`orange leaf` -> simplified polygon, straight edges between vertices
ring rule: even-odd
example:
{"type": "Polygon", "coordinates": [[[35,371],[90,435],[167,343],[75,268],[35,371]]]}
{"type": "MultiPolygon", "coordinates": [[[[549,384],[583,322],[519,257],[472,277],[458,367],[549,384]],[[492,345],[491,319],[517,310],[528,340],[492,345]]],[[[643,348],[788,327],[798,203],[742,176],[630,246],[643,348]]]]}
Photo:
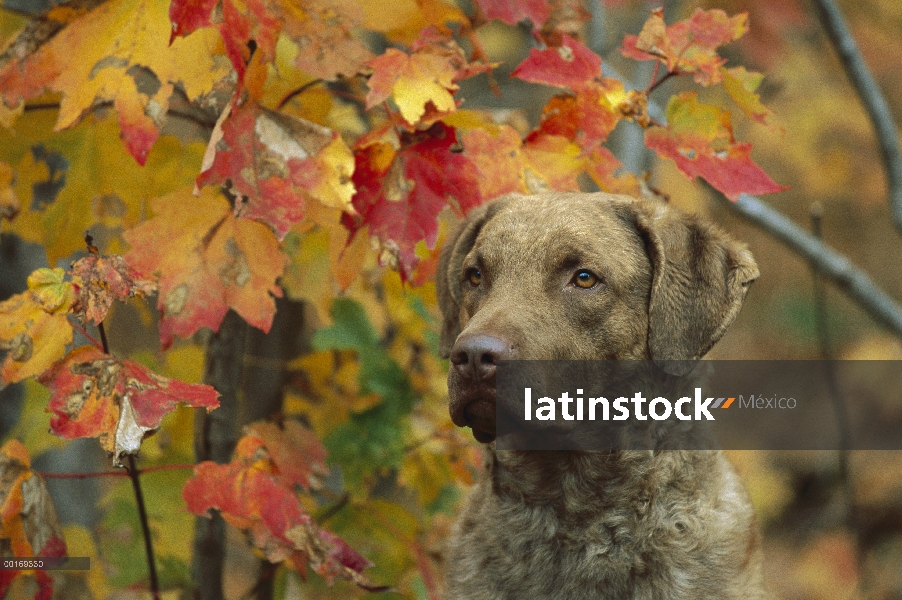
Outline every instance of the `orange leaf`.
{"type": "MultiPolygon", "coordinates": [[[[26,557],[42,556],[47,557],[66,557],[66,548],[61,527],[51,498],[41,477],[30,470],[30,458],[26,449],[19,441],[14,439],[6,442],[0,450],[0,537],[7,545],[3,556],[26,557]]],[[[49,600],[53,594],[53,580],[46,571],[34,571],[38,589],[36,598],[49,600]]],[[[0,596],[5,598],[13,581],[23,572],[21,570],[0,570],[0,596]]]]}
{"type": "Polygon", "coordinates": [[[265,225],[233,216],[231,206],[217,189],[205,186],[196,198],[189,187],[154,200],[151,205],[157,216],[123,234],[132,248],[125,256],[125,261],[143,276],[159,274],[160,339],[164,348],[169,348],[175,336],[188,337],[204,326],[217,330],[228,309],[232,308],[253,326],[268,331],[275,313],[274,296],[281,296],[281,291],[275,282],[287,262],[272,231],[265,225]]]}
{"type": "Polygon", "coordinates": [[[561,136],[539,134],[529,136],[523,150],[530,167],[530,170],[543,180],[549,189],[564,191],[579,191],[579,184],[577,178],[586,168],[586,161],[577,145],[561,136]]]}
{"type": "Polygon", "coordinates": [[[734,202],[741,193],[757,194],[771,193],[787,189],[773,181],[750,157],[751,145],[734,141],[729,113],[717,107],[698,103],[696,92],[687,92],[671,98],[667,110],[668,127],[653,126],[646,130],[645,137],[647,146],[675,162],[680,171],[690,178],[700,176],[734,202]]]}
{"type": "Polygon", "coordinates": [[[478,170],[480,175],[478,180],[481,196],[487,200],[509,193],[528,193],[524,170],[527,164],[522,149],[522,141],[519,134],[512,127],[504,125],[494,127],[497,131],[493,132],[485,128],[475,128],[462,134],[462,141],[466,155],[478,170]]]}
{"type": "Polygon", "coordinates": [[[0,72],[0,89],[7,105],[12,106],[38,95],[46,88],[63,93],[56,129],[63,129],[77,123],[96,102],[112,102],[118,114],[122,139],[132,156],[143,165],[151,148],[156,140],[176,84],[181,83],[191,101],[212,90],[214,83],[228,76],[228,69],[217,64],[213,57],[218,43],[214,32],[202,32],[168,46],[171,28],[167,12],[168,0],[110,0],[79,17],[33,53],[9,62],[0,72]]]}
{"type": "Polygon", "coordinates": [[[156,283],[142,278],[127,265],[121,256],[113,255],[105,257],[91,254],[71,264],[70,274],[80,279],[77,295],[77,300],[74,310],[83,322],[91,321],[99,325],[105,318],[114,300],[122,301],[138,295],[146,296],[156,292],[156,283]]]}
{"type": "Polygon", "coordinates": [[[748,31],[747,14],[743,12],[731,18],[721,9],[702,10],[698,8],[691,17],[668,26],[664,23],[663,8],[654,10],[638,36],[629,35],[625,37],[621,51],[625,56],[639,60],[659,60],[667,66],[669,73],[694,73],[696,83],[707,85],[721,81],[721,66],[727,61],[717,54],[717,47],[740,38],[748,31]]]}
{"type": "Polygon", "coordinates": [[[316,479],[329,473],[326,464],[326,450],[313,433],[296,421],[290,420],[285,422],[282,428],[273,423],[264,421],[251,424],[245,428],[245,433],[259,438],[265,446],[279,474],[291,485],[297,485],[307,490],[321,487],[321,483],[316,479]]]}
{"type": "Polygon", "coordinates": [[[97,437],[105,450],[113,454],[114,464],[118,465],[121,454],[136,454],[144,437],[155,431],[160,425],[164,416],[176,408],[178,402],[211,410],[219,406],[217,391],[208,385],[189,384],[163,377],[132,361],[117,359],[92,346],[83,346],[73,350],[38,379],[52,391],[48,409],[56,415],[51,418],[51,432],[65,439],[97,437]]]}
{"type": "Polygon", "coordinates": [[[280,239],[305,216],[305,199],[313,199],[326,206],[351,211],[351,200],[354,190],[351,180],[354,164],[353,156],[338,134],[332,130],[299,118],[251,105],[238,111],[225,121],[211,139],[208,154],[213,160],[205,159],[205,169],[197,179],[198,185],[232,182],[235,191],[244,196],[236,204],[236,215],[260,221],[272,227],[280,239]]]}
{"type": "MultiPolygon", "coordinates": [[[[255,422],[248,431],[263,431],[270,439],[269,443],[251,434],[239,440],[234,458],[229,464],[221,465],[208,461],[198,464],[191,479],[186,482],[182,492],[189,511],[202,516],[212,509],[218,509],[226,522],[247,532],[252,543],[272,562],[287,561],[288,566],[304,574],[307,561],[331,584],[335,578],[347,579],[366,589],[378,590],[360,573],[371,564],[336,535],[319,527],[310,517],[291,488],[293,483],[279,467],[273,456],[282,456],[282,461],[292,455],[300,457],[305,447],[309,449],[310,433],[306,432],[302,437],[306,438],[301,447],[290,448],[293,434],[279,436],[276,425],[255,422]]],[[[303,428],[298,424],[286,425],[286,433],[289,428],[296,433],[303,428]]],[[[314,454],[322,456],[319,448],[314,454]]]]}

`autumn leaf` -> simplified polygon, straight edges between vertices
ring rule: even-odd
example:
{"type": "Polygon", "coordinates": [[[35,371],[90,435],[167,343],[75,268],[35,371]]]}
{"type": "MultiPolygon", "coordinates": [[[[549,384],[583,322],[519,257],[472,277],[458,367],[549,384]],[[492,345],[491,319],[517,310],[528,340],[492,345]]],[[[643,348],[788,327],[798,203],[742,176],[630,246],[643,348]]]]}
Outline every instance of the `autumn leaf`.
{"type": "MultiPolygon", "coordinates": [[[[206,515],[210,509],[217,509],[227,523],[246,532],[251,543],[263,552],[269,562],[283,562],[303,575],[306,571],[307,562],[331,584],[337,578],[347,579],[366,589],[377,589],[360,573],[371,564],[337,536],[318,526],[305,510],[298,497],[291,488],[292,481],[286,479],[273,459],[270,446],[252,433],[239,440],[232,463],[221,465],[208,461],[196,465],[193,477],[186,482],[182,492],[189,511],[198,515],[206,515]]],[[[263,424],[257,423],[250,428],[260,428],[263,424]]]]}
{"type": "Polygon", "coordinates": [[[236,203],[235,215],[257,220],[271,226],[281,240],[291,227],[305,217],[305,203],[314,199],[325,206],[351,211],[351,198],[354,192],[351,176],[354,168],[353,156],[339,135],[332,130],[299,118],[254,105],[240,109],[221,124],[221,137],[213,134],[203,171],[197,179],[198,185],[231,183],[231,189],[241,196],[236,203]]]}
{"type": "Polygon", "coordinates": [[[271,422],[257,422],[245,427],[245,434],[259,438],[269,454],[270,458],[281,477],[290,485],[299,486],[305,490],[321,488],[321,478],[329,473],[326,463],[326,451],[316,436],[308,429],[296,421],[288,420],[281,427],[271,422]]]}
{"type": "MultiPolygon", "coordinates": [[[[19,441],[14,439],[6,442],[0,449],[0,536],[5,546],[4,556],[25,557],[66,557],[66,545],[53,503],[42,478],[30,469],[30,458],[26,449],[19,441]]],[[[49,600],[53,593],[53,581],[47,571],[33,571],[38,588],[36,599],[49,600]]],[[[12,583],[23,571],[2,569],[0,573],[0,597],[5,597],[12,583]]]]}
{"type": "Polygon", "coordinates": [[[755,194],[771,193],[787,189],[772,180],[750,157],[751,144],[735,142],[729,113],[717,107],[698,103],[696,92],[687,92],[671,98],[667,110],[668,127],[653,126],[645,131],[646,145],[662,156],[673,160],[681,172],[689,178],[702,177],[734,202],[741,193],[755,194]]]}
{"type": "Polygon", "coordinates": [[[516,67],[510,76],[534,83],[538,83],[577,90],[587,85],[601,75],[601,58],[582,44],[564,34],[560,45],[542,50],[531,49],[528,57],[516,67]]]}
{"type": "Polygon", "coordinates": [[[743,13],[730,17],[721,9],[703,10],[698,8],[690,18],[666,26],[662,8],[654,10],[638,36],[628,35],[624,38],[622,52],[624,56],[638,60],[660,60],[671,73],[693,73],[696,83],[707,85],[720,82],[722,77],[721,68],[726,61],[717,54],[717,47],[738,39],[748,31],[747,14],[743,13]]]}
{"type": "Polygon", "coordinates": [[[446,57],[425,51],[409,54],[390,47],[385,53],[369,61],[368,66],[374,71],[368,81],[369,91],[366,105],[368,109],[392,97],[399,109],[402,118],[410,125],[416,124],[426,112],[427,103],[431,103],[439,113],[448,113],[457,108],[452,94],[459,88],[454,82],[456,70],[446,57]]]}
{"type": "Polygon", "coordinates": [[[78,279],[77,300],[73,310],[84,323],[89,321],[99,325],[105,318],[114,300],[123,301],[136,296],[147,296],[157,291],[155,282],[141,278],[119,255],[105,256],[91,254],[72,263],[69,273],[78,279]]]}
{"type": "Polygon", "coordinates": [[[370,234],[379,238],[391,261],[406,279],[412,273],[418,260],[415,254],[415,245],[423,239],[430,249],[435,247],[438,233],[438,214],[449,204],[462,214],[481,203],[478,181],[470,159],[451,149],[457,147],[457,137],[454,129],[442,123],[437,123],[427,130],[399,136],[390,126],[380,128],[361,138],[355,146],[356,163],[353,181],[357,191],[352,202],[359,216],[345,216],[345,224],[355,233],[366,225],[370,234]]]}
{"type": "Polygon", "coordinates": [[[728,68],[722,68],[723,86],[734,101],[749,118],[764,125],[769,125],[773,112],[761,103],[759,96],[755,92],[759,87],[764,76],[759,73],[747,71],[744,67],[728,68]]]}
{"type": "Polygon", "coordinates": [[[609,134],[613,132],[620,120],[625,117],[624,104],[628,98],[621,81],[604,78],[600,82],[589,84],[579,89],[575,95],[560,95],[551,99],[543,109],[542,119],[537,131],[543,135],[560,136],[574,142],[585,151],[593,149],[606,140],[609,134]]]}
{"type": "Polygon", "coordinates": [[[71,283],[65,281],[62,268],[36,270],[29,278],[29,290],[12,297],[0,304],[0,352],[6,353],[0,373],[0,384],[15,382],[40,374],[65,353],[65,348],[72,340],[72,329],[66,315],[75,299],[75,290],[71,283]]]}
{"type": "Polygon", "coordinates": [[[123,259],[143,276],[159,275],[160,340],[165,350],[171,345],[175,336],[188,337],[203,327],[217,330],[228,309],[232,308],[253,326],[268,331],[275,313],[274,297],[282,294],[275,281],[284,268],[287,259],[281,252],[275,236],[267,226],[245,219],[236,219],[228,202],[217,189],[206,187],[195,197],[190,186],[155,200],[150,204],[157,216],[123,234],[132,248],[123,259]]]}
{"type": "Polygon", "coordinates": [[[169,0],[111,0],[100,5],[78,18],[35,51],[6,64],[0,72],[0,91],[7,106],[14,106],[47,90],[63,93],[56,128],[60,130],[74,125],[97,103],[110,102],[117,111],[122,139],[131,155],[142,165],[157,138],[176,85],[180,85],[190,100],[196,100],[213,89],[214,84],[228,75],[228,68],[214,59],[219,41],[214,31],[203,31],[167,46],[171,29],[168,13],[169,0]]]}
{"type": "Polygon", "coordinates": [[[487,200],[509,193],[525,193],[529,191],[526,182],[525,170],[528,164],[522,150],[522,141],[519,134],[512,127],[504,125],[491,128],[475,128],[465,132],[461,137],[465,155],[473,163],[479,174],[478,183],[481,196],[487,200]]]}
{"type": "Polygon", "coordinates": [[[211,410],[219,406],[217,391],[208,385],[189,384],[163,377],[132,361],[115,358],[92,346],[81,346],[73,350],[39,377],[39,381],[52,391],[48,409],[56,415],[51,420],[51,431],[60,437],[68,439],[97,437],[105,450],[113,455],[113,465],[119,465],[122,454],[135,454],[139,451],[142,440],[159,428],[164,416],[176,408],[179,403],[211,410]]]}
{"type": "MultiPolygon", "coordinates": [[[[529,164],[531,173],[538,176],[544,183],[546,189],[565,191],[580,191],[578,177],[586,168],[587,164],[580,147],[563,136],[549,135],[539,132],[539,134],[528,137],[524,146],[523,151],[529,164]]],[[[530,187],[537,187],[537,183],[533,182],[530,187]]]]}
{"type": "Polygon", "coordinates": [[[541,26],[549,17],[549,0],[476,0],[479,6],[487,19],[498,19],[510,25],[516,25],[520,22],[529,19],[535,28],[541,26]]]}

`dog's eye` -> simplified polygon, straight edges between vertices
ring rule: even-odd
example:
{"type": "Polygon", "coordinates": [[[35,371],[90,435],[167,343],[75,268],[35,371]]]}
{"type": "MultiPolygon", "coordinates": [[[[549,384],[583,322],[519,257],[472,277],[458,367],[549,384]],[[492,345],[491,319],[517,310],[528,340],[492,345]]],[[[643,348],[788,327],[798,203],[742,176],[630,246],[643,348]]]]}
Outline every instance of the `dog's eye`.
{"type": "Polygon", "coordinates": [[[576,286],[583,289],[588,289],[593,287],[598,283],[599,279],[594,273],[585,269],[578,270],[573,278],[572,283],[576,286]]]}
{"type": "Polygon", "coordinates": [[[479,286],[481,283],[482,275],[481,271],[477,268],[471,268],[466,271],[466,277],[470,284],[474,286],[479,286]]]}

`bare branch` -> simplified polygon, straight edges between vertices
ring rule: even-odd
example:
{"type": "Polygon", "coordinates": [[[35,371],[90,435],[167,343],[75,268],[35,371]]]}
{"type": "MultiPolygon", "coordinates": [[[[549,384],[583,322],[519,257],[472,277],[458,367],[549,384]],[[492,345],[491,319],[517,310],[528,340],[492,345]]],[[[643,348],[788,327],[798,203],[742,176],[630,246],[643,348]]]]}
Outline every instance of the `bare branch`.
{"type": "MultiPolygon", "coordinates": [[[[753,196],[742,194],[734,204],[717,191],[717,196],[729,207],[743,216],[808,260],[814,268],[828,277],[877,321],[902,337],[902,307],[870,278],[868,274],[853,264],[848,258],[822,242],[780,212],[753,196]]],[[[666,125],[665,113],[657,103],[649,100],[648,107],[649,116],[666,125]]],[[[602,66],[606,76],[618,78],[628,86],[632,85],[606,63],[602,66]]]]}
{"type": "Polygon", "coordinates": [[[870,118],[876,133],[882,156],[889,189],[889,200],[896,227],[902,232],[902,161],[897,134],[897,127],[885,98],[864,60],[835,0],[812,0],[821,22],[870,118]]]}
{"type": "Polygon", "coordinates": [[[902,308],[863,271],[854,265],[848,258],[825,244],[778,211],[769,206],[757,198],[746,194],[741,195],[735,203],[718,194],[723,199],[723,203],[757,225],[804,257],[820,272],[829,277],[876,320],[902,337],[902,308]]]}

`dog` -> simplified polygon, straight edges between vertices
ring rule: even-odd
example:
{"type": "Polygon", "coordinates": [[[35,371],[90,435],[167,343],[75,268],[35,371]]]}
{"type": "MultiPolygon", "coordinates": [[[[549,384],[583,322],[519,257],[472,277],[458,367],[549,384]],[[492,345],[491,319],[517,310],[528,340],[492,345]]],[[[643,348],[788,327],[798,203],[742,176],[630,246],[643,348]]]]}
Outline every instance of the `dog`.
{"type": "Polygon", "coordinates": [[[450,360],[448,381],[451,418],[456,425],[471,428],[475,439],[485,444],[484,470],[454,526],[447,551],[446,586],[448,600],[763,599],[760,541],[754,512],[739,478],[719,451],[519,451],[495,449],[495,371],[500,359],[612,360],[693,361],[705,355],[733,321],[758,270],[749,250],[700,217],[685,214],[660,201],[615,195],[549,192],[530,196],[508,195],[475,208],[443,245],[437,273],[437,292],[442,313],[441,353],[450,360]]]}

